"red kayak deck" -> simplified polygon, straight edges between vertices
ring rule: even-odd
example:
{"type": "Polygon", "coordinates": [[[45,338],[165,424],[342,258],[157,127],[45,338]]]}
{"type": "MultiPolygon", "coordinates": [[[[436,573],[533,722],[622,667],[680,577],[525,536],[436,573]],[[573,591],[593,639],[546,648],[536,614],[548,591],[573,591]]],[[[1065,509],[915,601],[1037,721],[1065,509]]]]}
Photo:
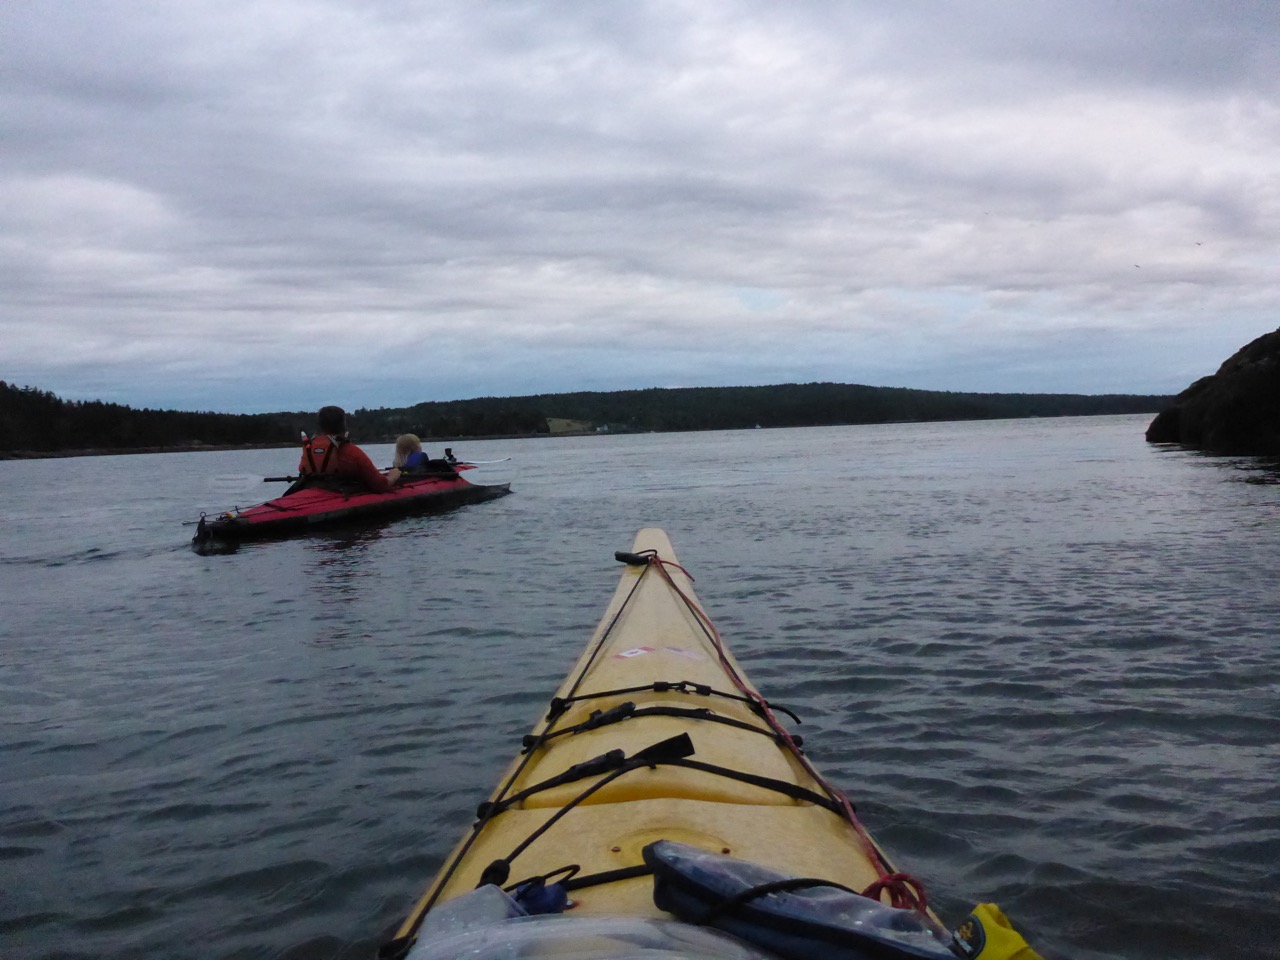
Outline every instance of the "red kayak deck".
{"type": "MultiPolygon", "coordinates": [[[[509,483],[486,485],[472,483],[453,473],[420,476],[408,475],[389,492],[380,493],[357,487],[336,489],[319,486],[304,487],[267,502],[241,510],[233,509],[210,518],[202,515],[193,543],[198,544],[212,540],[235,541],[288,535],[366,517],[381,517],[423,512],[496,498],[511,492],[509,483]]],[[[469,464],[458,464],[458,469],[467,469],[469,464]]]]}

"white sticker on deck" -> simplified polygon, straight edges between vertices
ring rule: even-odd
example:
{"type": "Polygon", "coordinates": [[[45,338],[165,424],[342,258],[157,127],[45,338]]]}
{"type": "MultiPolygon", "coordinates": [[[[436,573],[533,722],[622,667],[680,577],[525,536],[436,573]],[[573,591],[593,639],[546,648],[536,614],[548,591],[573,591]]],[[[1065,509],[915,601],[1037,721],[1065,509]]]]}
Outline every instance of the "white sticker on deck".
{"type": "Polygon", "coordinates": [[[616,659],[628,659],[642,656],[648,653],[653,652],[654,648],[650,647],[639,647],[621,652],[613,657],[616,659]]]}

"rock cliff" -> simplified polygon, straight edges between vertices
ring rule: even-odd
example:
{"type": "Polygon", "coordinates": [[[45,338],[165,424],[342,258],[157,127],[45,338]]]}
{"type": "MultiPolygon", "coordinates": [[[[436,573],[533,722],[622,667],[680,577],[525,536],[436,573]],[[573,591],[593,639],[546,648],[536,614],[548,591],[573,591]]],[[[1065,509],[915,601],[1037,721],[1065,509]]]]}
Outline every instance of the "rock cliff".
{"type": "Polygon", "coordinates": [[[1258,338],[1239,350],[1212,375],[1197,380],[1175,398],[1172,406],[1159,414],[1146,430],[1146,440],[1154,443],[1173,442],[1219,454],[1238,455],[1280,455],[1280,329],[1258,338]]]}

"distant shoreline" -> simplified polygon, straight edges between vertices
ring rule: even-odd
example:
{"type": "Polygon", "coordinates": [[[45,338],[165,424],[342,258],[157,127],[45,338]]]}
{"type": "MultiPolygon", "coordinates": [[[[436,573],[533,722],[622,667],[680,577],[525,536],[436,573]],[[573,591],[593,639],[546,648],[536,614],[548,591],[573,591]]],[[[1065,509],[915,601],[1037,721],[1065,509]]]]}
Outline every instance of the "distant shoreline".
{"type": "MultiPolygon", "coordinates": [[[[269,443],[213,445],[200,443],[169,446],[151,446],[132,448],[91,448],[48,451],[0,451],[0,461],[153,454],[267,449],[300,450],[298,442],[288,443],[273,442],[269,443]]],[[[538,434],[448,438],[422,438],[426,447],[463,443],[496,440],[531,439],[550,436],[570,436],[597,435],[594,431],[580,433],[538,434]]],[[[395,443],[396,437],[355,441],[363,446],[395,443]]]]}
{"type": "MultiPolygon", "coordinates": [[[[198,443],[169,446],[148,446],[132,448],[89,448],[48,451],[0,451],[0,461],[51,459],[64,458],[265,449],[299,450],[299,443],[273,442],[219,445],[198,443]]],[[[877,426],[898,424],[990,422],[996,420],[1064,419],[1078,417],[1142,415],[1134,411],[1101,413],[1036,415],[1003,417],[975,417],[899,420],[882,420],[828,424],[808,424],[782,427],[774,426],[754,429],[803,429],[812,427],[877,426]]],[[[613,436],[652,431],[607,431],[585,430],[550,433],[514,434],[441,438],[423,437],[421,442],[428,447],[477,442],[594,436],[613,436]]],[[[363,446],[395,443],[396,436],[355,441],[363,446]]],[[[713,432],[724,428],[693,428],[685,430],[657,431],[667,433],[713,432]]]]}
{"type": "MultiPolygon", "coordinates": [[[[410,432],[432,445],[534,437],[664,433],[880,423],[946,422],[1161,412],[1173,398],[1143,395],[979,394],[831,383],[792,384],[759,387],[657,388],[420,403],[408,408],[355,409],[352,427],[357,443],[381,443],[410,432]]],[[[300,411],[265,414],[232,414],[134,409],[114,403],[63,401],[50,392],[0,382],[0,459],[35,459],[132,454],[287,448],[292,440],[314,429],[315,414],[300,411]]]]}
{"type": "Polygon", "coordinates": [[[212,445],[199,444],[175,446],[164,446],[129,448],[94,448],[47,451],[0,451],[0,460],[25,460],[146,454],[261,449],[284,449],[298,444],[269,443],[265,444],[212,445]]]}

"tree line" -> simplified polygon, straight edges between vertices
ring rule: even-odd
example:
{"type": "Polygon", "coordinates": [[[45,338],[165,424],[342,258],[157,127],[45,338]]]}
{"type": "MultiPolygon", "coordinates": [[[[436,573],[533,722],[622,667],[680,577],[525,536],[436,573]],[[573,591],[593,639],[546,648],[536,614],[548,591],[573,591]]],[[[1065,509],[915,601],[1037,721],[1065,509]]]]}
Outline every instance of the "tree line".
{"type": "Polygon", "coordinates": [[[298,436],[298,425],[314,418],[314,414],[279,413],[246,415],[143,409],[99,401],[70,401],[31,386],[19,387],[0,380],[0,451],[46,453],[74,450],[117,450],[184,448],[206,446],[281,445],[298,436]]]}
{"type": "MultiPolygon", "coordinates": [[[[608,392],[586,392],[428,402],[400,408],[356,409],[352,414],[352,436],[363,442],[386,442],[407,431],[433,440],[503,436],[529,436],[549,432],[548,417],[580,421],[596,430],[612,432],[656,432],[923,421],[990,419],[1160,412],[1172,401],[1168,396],[964,393],[830,383],[811,383],[752,387],[658,388],[608,392]]],[[[77,451],[116,451],[241,446],[283,446],[297,441],[301,432],[314,430],[314,411],[244,414],[142,409],[99,401],[70,401],[30,386],[19,387],[0,381],[0,452],[44,455],[77,451]]]]}

